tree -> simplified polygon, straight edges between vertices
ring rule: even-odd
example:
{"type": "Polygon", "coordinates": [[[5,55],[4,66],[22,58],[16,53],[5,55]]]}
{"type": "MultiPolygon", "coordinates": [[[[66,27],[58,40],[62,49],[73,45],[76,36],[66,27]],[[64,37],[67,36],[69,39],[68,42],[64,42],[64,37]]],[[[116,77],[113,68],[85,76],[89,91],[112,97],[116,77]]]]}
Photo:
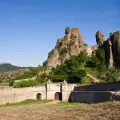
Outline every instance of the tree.
{"type": "Polygon", "coordinates": [[[10,80],[9,85],[9,86],[13,86],[15,82],[14,80],[10,80]]]}
{"type": "Polygon", "coordinates": [[[41,83],[45,83],[47,80],[47,74],[45,73],[41,73],[43,74],[38,75],[36,79],[37,81],[41,83]]]}
{"type": "Polygon", "coordinates": [[[69,73],[68,82],[71,83],[81,83],[82,79],[86,76],[87,73],[86,73],[85,69],[80,69],[72,71],[71,71],[70,75],[69,73]]]}
{"type": "Polygon", "coordinates": [[[112,82],[117,80],[118,78],[118,72],[116,68],[114,67],[110,68],[106,73],[106,80],[105,78],[106,82],[112,82]]]}
{"type": "Polygon", "coordinates": [[[98,57],[99,58],[101,62],[105,62],[105,53],[104,49],[99,48],[96,52],[96,57],[98,57]]]}
{"type": "Polygon", "coordinates": [[[93,68],[95,68],[100,65],[100,59],[95,56],[91,56],[93,57],[90,57],[88,61],[86,63],[86,67],[93,68]]]}

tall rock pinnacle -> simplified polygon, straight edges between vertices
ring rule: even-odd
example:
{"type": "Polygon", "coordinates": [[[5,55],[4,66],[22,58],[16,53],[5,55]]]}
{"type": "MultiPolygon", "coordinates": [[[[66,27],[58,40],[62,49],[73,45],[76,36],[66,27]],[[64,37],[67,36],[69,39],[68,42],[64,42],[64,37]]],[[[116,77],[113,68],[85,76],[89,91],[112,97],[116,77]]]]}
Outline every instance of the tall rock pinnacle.
{"type": "Polygon", "coordinates": [[[104,41],[104,36],[102,32],[102,30],[101,32],[100,30],[96,32],[96,41],[98,46],[101,46],[105,40],[104,41]]]}
{"type": "Polygon", "coordinates": [[[48,58],[45,62],[44,64],[45,66],[50,68],[55,67],[60,64],[64,62],[65,60],[69,59],[72,55],[77,56],[80,52],[84,50],[84,46],[82,38],[80,34],[80,30],[77,28],[73,28],[71,30],[68,26],[65,30],[65,36],[63,38],[59,38],[57,41],[55,48],[49,53],[48,58]]]}
{"type": "Polygon", "coordinates": [[[112,49],[114,61],[115,66],[120,69],[120,31],[117,31],[110,34],[110,40],[112,44],[112,49]]]}

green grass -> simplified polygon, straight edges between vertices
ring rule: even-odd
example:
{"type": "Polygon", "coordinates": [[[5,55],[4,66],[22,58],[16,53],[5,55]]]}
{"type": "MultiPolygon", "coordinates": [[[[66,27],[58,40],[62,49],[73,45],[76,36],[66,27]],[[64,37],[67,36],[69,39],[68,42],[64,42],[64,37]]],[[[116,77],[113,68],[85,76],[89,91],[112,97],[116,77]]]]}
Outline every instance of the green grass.
{"type": "Polygon", "coordinates": [[[114,102],[110,101],[106,101],[106,102],[96,104],[92,103],[94,104],[84,103],[72,102],[74,103],[68,102],[60,102],[57,104],[52,105],[49,107],[58,108],[78,108],[76,107],[86,108],[90,106],[91,105],[102,105],[100,104],[104,105],[107,104],[111,104],[114,102]]]}
{"type": "MultiPolygon", "coordinates": [[[[0,105],[0,107],[4,107],[13,106],[18,106],[32,104],[41,104],[46,103],[51,101],[53,100],[36,100],[32,99],[28,99],[20,102],[12,103],[7,103],[4,105],[0,105]]],[[[53,104],[49,105],[50,107],[61,108],[67,108],[76,107],[80,106],[81,103],[76,103],[64,102],[60,102],[56,104],[53,104]]]]}
{"type": "Polygon", "coordinates": [[[1,84],[0,82],[0,86],[9,86],[9,82],[2,82],[1,84]]]}
{"type": "Polygon", "coordinates": [[[40,104],[45,103],[51,101],[49,100],[36,100],[32,99],[28,99],[20,102],[12,103],[7,103],[4,105],[0,105],[0,107],[14,106],[22,105],[33,104],[40,104]]]}
{"type": "Polygon", "coordinates": [[[53,107],[58,108],[68,108],[77,107],[81,105],[81,103],[77,103],[73,102],[75,103],[65,102],[59,102],[58,104],[52,105],[53,107]]]}

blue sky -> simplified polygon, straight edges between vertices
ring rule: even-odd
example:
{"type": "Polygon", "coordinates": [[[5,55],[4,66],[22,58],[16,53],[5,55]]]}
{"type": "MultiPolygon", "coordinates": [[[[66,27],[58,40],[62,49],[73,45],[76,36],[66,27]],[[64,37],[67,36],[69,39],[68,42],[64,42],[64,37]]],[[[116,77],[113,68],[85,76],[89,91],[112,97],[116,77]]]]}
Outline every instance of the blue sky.
{"type": "Polygon", "coordinates": [[[109,33],[115,31],[120,30],[120,0],[0,0],[0,62],[7,62],[11,63],[15,65],[24,66],[36,66],[42,63],[47,57],[48,52],[55,46],[57,38],[64,37],[64,30],[68,25],[71,29],[73,27],[77,27],[80,29],[82,37],[85,43],[92,45],[96,44],[95,39],[95,32],[98,30],[102,30],[106,38],[108,37],[109,33]]]}

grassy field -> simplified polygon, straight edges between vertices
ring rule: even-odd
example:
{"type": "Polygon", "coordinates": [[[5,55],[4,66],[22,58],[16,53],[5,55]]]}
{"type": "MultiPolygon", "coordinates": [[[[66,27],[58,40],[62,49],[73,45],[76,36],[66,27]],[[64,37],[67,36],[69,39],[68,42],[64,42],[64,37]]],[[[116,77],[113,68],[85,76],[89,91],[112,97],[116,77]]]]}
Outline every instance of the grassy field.
{"type": "Polygon", "coordinates": [[[9,104],[0,107],[0,120],[120,120],[120,102],[110,102],[98,104],[89,104],[75,103],[59,102],[54,104],[54,101],[45,101],[31,100],[27,100],[19,103],[9,104]]]}
{"type": "Polygon", "coordinates": [[[7,103],[4,105],[0,105],[0,107],[14,106],[26,105],[31,104],[41,104],[50,102],[52,100],[41,100],[43,101],[32,99],[27,99],[27,100],[15,103],[7,103]]]}

